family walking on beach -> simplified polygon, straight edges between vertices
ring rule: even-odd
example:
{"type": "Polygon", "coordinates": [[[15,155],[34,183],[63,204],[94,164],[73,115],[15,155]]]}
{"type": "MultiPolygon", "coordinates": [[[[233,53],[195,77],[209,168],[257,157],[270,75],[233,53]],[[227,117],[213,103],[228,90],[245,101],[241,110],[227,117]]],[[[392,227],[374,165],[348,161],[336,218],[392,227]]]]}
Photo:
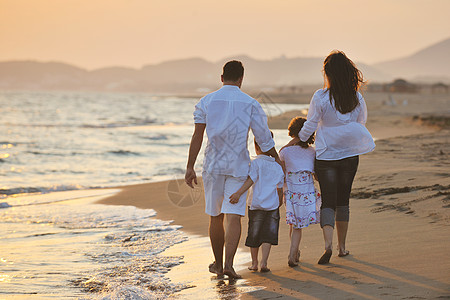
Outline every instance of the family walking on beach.
{"type": "Polygon", "coordinates": [[[367,110],[364,99],[358,91],[363,81],[362,74],[343,52],[334,51],[324,60],[325,87],[314,92],[306,119],[299,117],[293,118],[288,127],[288,134],[293,139],[278,152],[267,122],[267,117],[260,104],[254,99],[240,90],[244,75],[243,64],[238,61],[231,61],[224,64],[222,77],[223,87],[203,97],[195,107],[194,115],[195,127],[190,146],[185,181],[191,187],[198,183],[194,167],[197,157],[202,145],[205,129],[208,139],[203,165],[202,177],[205,195],[205,211],[210,217],[209,234],[215,261],[209,265],[209,271],[220,276],[226,275],[231,279],[242,278],[233,268],[233,262],[241,234],[241,219],[248,208],[249,227],[245,245],[250,247],[252,263],[249,269],[253,271],[269,272],[267,262],[271,245],[278,245],[278,233],[280,216],[279,207],[284,203],[286,207],[286,221],[290,226],[291,243],[287,262],[290,267],[297,267],[300,257],[299,245],[303,229],[311,224],[320,223],[325,243],[325,251],[317,263],[326,265],[332,256],[332,242],[334,229],[336,225],[338,242],[338,257],[349,255],[345,243],[349,219],[349,199],[352,185],[357,169],[360,155],[372,151],[375,146],[372,137],[366,128],[367,110]],[[249,129],[253,132],[256,158],[250,161],[247,145],[249,129]],[[320,194],[314,186],[314,179],[319,180],[320,194]],[[261,248],[262,258],[258,266],[258,249],[261,248]]]}

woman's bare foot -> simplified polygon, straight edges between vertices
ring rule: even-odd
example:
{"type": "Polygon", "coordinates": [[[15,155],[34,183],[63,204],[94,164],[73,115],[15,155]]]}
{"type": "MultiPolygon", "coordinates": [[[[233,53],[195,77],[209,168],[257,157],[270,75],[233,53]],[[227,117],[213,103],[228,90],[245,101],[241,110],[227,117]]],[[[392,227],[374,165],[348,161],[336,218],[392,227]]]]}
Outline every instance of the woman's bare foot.
{"type": "Polygon", "coordinates": [[[318,263],[319,264],[328,264],[332,254],[332,250],[331,249],[327,249],[319,260],[318,263]]]}
{"type": "Polygon", "coordinates": [[[344,251],[339,250],[339,254],[338,255],[339,257],[343,257],[348,255],[351,253],[347,250],[342,250],[344,251]]]}
{"type": "Polygon", "coordinates": [[[217,266],[215,261],[209,265],[209,272],[216,274],[220,276],[222,276],[224,273],[223,268],[221,266],[217,266]]]}
{"type": "Polygon", "coordinates": [[[230,267],[232,268],[224,268],[223,273],[223,274],[228,276],[231,279],[241,279],[242,277],[242,276],[236,273],[234,269],[234,268],[230,267]]]}

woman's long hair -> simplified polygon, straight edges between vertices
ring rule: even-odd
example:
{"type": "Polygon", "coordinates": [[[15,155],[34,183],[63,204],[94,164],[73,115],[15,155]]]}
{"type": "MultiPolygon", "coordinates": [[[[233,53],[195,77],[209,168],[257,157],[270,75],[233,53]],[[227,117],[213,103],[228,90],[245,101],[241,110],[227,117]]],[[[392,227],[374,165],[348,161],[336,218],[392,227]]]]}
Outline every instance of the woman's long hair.
{"type": "Polygon", "coordinates": [[[324,72],[327,80],[326,87],[330,94],[330,103],[333,105],[332,99],[334,99],[334,106],[340,113],[345,114],[354,110],[359,105],[359,100],[357,96],[357,92],[361,85],[364,84],[363,76],[360,70],[358,70],[354,63],[346,56],[344,52],[335,50],[328,55],[324,61],[324,72]]]}

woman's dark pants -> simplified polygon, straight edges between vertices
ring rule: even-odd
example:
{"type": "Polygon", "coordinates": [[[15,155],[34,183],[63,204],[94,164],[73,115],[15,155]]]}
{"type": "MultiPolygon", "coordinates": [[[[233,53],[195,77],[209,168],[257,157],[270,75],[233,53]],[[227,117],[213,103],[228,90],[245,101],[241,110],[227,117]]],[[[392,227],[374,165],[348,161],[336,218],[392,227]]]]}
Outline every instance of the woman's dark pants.
{"type": "Polygon", "coordinates": [[[321,193],[322,202],[320,220],[321,227],[328,225],[334,227],[336,221],[349,221],[349,201],[352,185],[358,166],[359,160],[359,156],[355,156],[343,159],[331,161],[319,160],[315,159],[315,172],[319,182],[321,193]]]}

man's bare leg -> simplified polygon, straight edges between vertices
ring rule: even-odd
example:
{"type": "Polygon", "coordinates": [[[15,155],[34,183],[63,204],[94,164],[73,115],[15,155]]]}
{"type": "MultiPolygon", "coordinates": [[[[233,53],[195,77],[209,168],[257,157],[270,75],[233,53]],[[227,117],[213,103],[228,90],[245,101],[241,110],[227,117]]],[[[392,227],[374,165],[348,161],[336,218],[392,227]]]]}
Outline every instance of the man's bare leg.
{"type": "Polygon", "coordinates": [[[236,273],[233,267],[233,263],[235,254],[236,253],[241,234],[241,216],[236,214],[226,214],[226,221],[225,219],[226,224],[225,239],[225,262],[224,266],[223,273],[231,278],[236,279],[243,278],[236,273]]]}
{"type": "Polygon", "coordinates": [[[221,214],[217,216],[211,216],[210,219],[209,234],[212,248],[215,259],[215,262],[209,266],[209,271],[218,275],[223,275],[223,253],[225,237],[223,222],[224,216],[225,215],[221,214]]]}

